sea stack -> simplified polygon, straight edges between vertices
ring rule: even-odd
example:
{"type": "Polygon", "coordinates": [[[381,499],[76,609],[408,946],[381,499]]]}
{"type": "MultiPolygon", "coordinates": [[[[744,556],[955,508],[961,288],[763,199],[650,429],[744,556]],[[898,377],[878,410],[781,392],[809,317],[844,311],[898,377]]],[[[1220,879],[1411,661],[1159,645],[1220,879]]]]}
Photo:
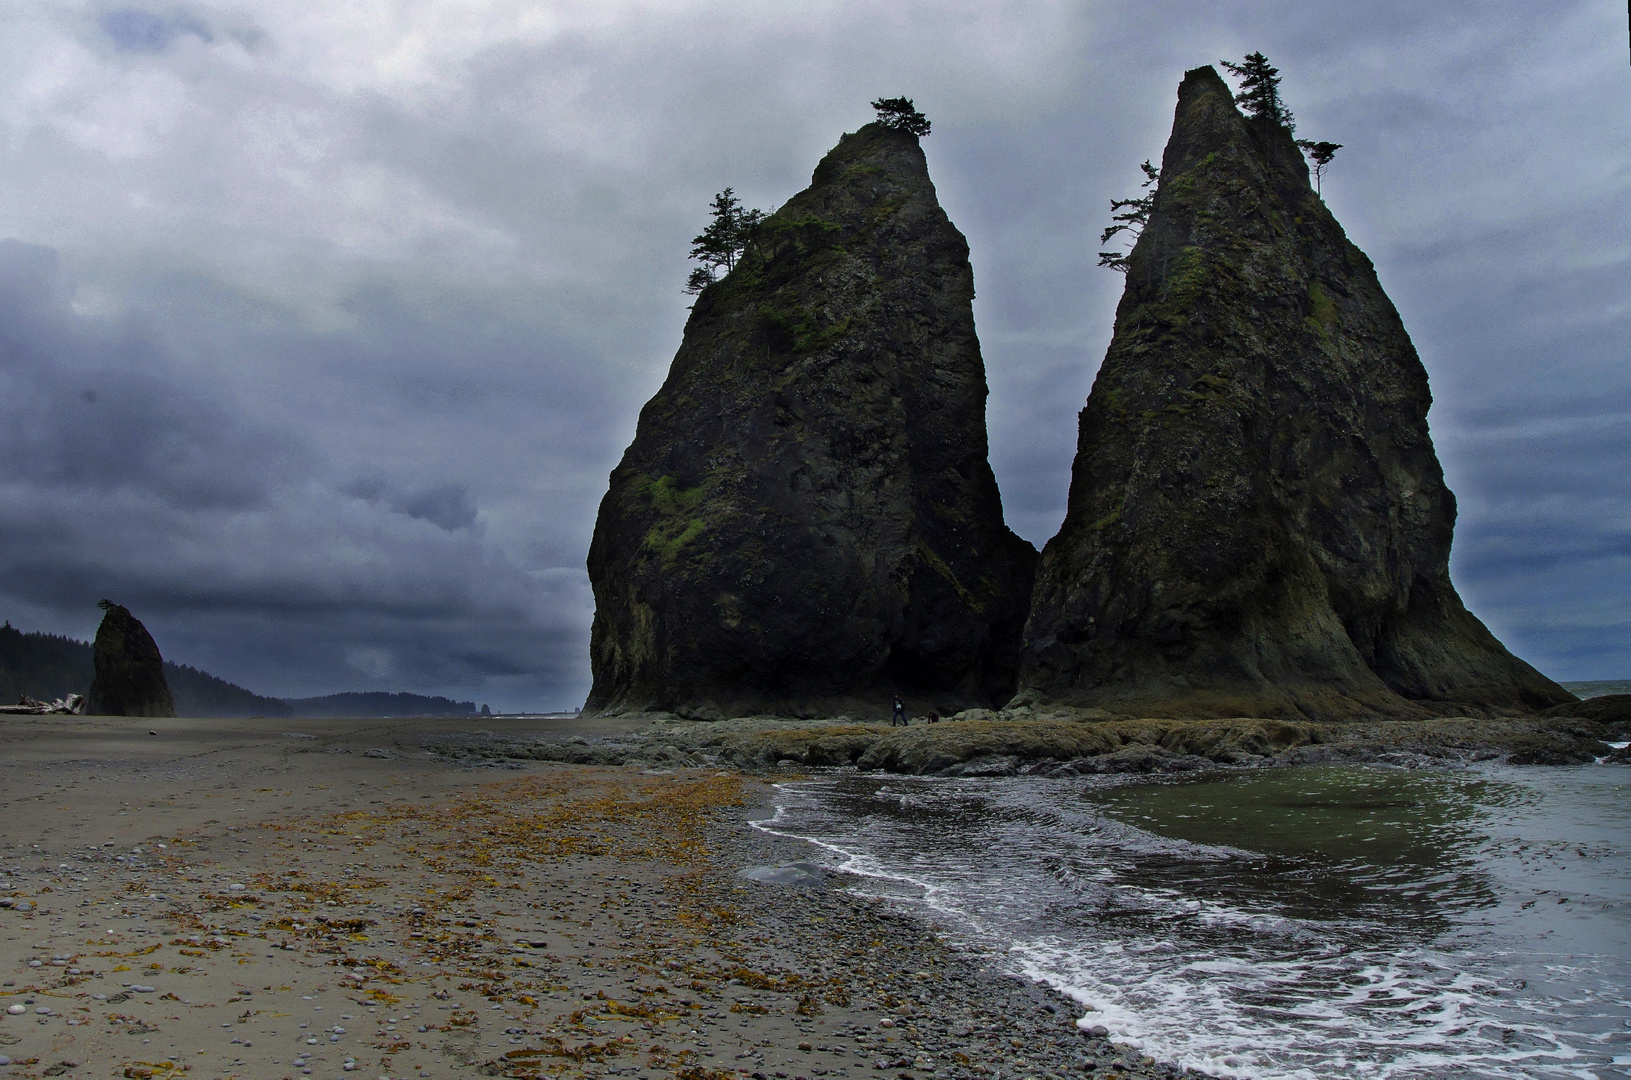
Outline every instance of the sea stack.
{"type": "Polygon", "coordinates": [[[96,635],[93,648],[94,676],[88,693],[85,712],[92,715],[142,717],[174,717],[176,713],[173,697],[164,675],[162,658],[155,641],[143,625],[124,607],[103,599],[99,606],[106,612],[96,635]]]}
{"type": "Polygon", "coordinates": [[[1335,718],[1541,709],[1574,698],[1507,650],[1461,602],[1447,572],[1456,509],[1428,433],[1428,377],[1374,270],[1311,188],[1303,157],[1285,126],[1238,112],[1230,88],[1210,66],[1186,73],[1149,220],[1133,250],[1111,344],[1081,416],[1066,521],[1042,554],[1022,656],[1020,701],[1069,704],[1156,717],[1233,716],[1335,718]]]}
{"type": "Polygon", "coordinates": [[[844,138],[817,166],[810,186],[765,220],[732,273],[700,292],[666,382],[642,410],[636,433],[601,505],[587,565],[595,595],[590,710],[666,710],[702,718],[753,714],[886,716],[897,692],[914,712],[1003,704],[1015,690],[1018,647],[1034,573],[1036,551],[1006,528],[987,452],[985,374],[972,316],[973,282],[966,241],[941,209],[916,135],[875,122],[844,138]]]}

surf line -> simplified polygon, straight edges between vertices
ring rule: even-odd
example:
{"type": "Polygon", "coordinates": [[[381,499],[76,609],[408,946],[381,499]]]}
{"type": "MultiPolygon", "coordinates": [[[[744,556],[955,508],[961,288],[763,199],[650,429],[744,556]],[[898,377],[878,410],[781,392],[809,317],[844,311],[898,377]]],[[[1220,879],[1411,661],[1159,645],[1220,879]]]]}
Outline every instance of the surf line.
{"type": "Polygon", "coordinates": [[[968,912],[942,899],[950,895],[951,891],[930,881],[886,869],[876,857],[853,851],[831,841],[773,827],[789,819],[792,797],[803,796],[815,802],[813,795],[804,788],[819,788],[820,781],[807,781],[796,784],[785,782],[772,784],[772,788],[788,799],[775,802],[775,811],[771,818],[747,821],[749,826],[762,833],[806,843],[836,858],[826,865],[828,869],[872,879],[906,885],[920,892],[920,897],[878,895],[873,898],[905,904],[920,904],[963,925],[977,939],[985,943],[980,950],[994,956],[999,950],[1006,951],[997,934],[968,912]]]}

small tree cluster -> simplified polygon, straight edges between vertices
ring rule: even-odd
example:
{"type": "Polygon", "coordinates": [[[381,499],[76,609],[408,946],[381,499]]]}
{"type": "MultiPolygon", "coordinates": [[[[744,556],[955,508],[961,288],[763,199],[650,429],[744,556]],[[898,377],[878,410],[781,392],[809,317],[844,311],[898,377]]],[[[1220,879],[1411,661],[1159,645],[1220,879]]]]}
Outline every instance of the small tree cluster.
{"type": "Polygon", "coordinates": [[[1277,124],[1289,131],[1295,131],[1293,117],[1280,98],[1279,87],[1280,83],[1279,70],[1271,65],[1265,55],[1258,51],[1248,55],[1238,64],[1220,60],[1220,64],[1241,81],[1241,88],[1235,95],[1236,102],[1252,117],[1277,124]]]}
{"type": "Polygon", "coordinates": [[[878,112],[878,122],[891,129],[905,131],[920,138],[930,135],[931,123],[924,114],[916,110],[912,100],[904,97],[881,99],[873,100],[872,107],[878,112]]]}
{"type": "MultiPolygon", "coordinates": [[[[1111,204],[1113,224],[1106,228],[1101,237],[1101,244],[1108,243],[1111,238],[1124,231],[1130,232],[1134,244],[1147,223],[1156,192],[1151,191],[1141,197],[1128,199],[1112,199],[1111,204]]],[[[1098,266],[1107,267],[1122,273],[1127,273],[1129,252],[1100,251],[1098,266]]],[[[1147,178],[1140,187],[1147,189],[1157,184],[1159,179],[1159,170],[1147,159],[1140,167],[1147,178]]]]}
{"type": "MultiPolygon", "coordinates": [[[[1279,96],[1279,73],[1260,51],[1244,57],[1239,65],[1220,60],[1222,65],[1241,80],[1241,89],[1234,97],[1252,118],[1272,122],[1293,131],[1293,118],[1279,96]]],[[[1106,244],[1116,235],[1127,231],[1135,243],[1152,212],[1155,193],[1149,192],[1140,197],[1111,200],[1112,222],[1101,235],[1101,244],[1106,244]]],[[[1329,142],[1300,139],[1295,143],[1312,161],[1316,188],[1319,192],[1324,169],[1343,146],[1329,142]]],[[[1100,251],[1098,265],[1124,273],[1128,273],[1130,252],[1100,251]]],[[[1159,172],[1147,159],[1140,167],[1147,178],[1141,187],[1148,189],[1158,184],[1159,172]]]]}
{"type": "MultiPolygon", "coordinates": [[[[1292,114],[1280,98],[1280,71],[1270,64],[1266,56],[1259,51],[1245,56],[1239,65],[1221,60],[1221,65],[1242,82],[1234,100],[1253,118],[1265,120],[1283,126],[1289,134],[1295,130],[1292,114]]],[[[1298,139],[1295,144],[1313,161],[1316,191],[1321,192],[1322,173],[1342,145],[1329,142],[1298,139]]]]}
{"type": "Polygon", "coordinates": [[[731,187],[727,187],[715,197],[711,206],[711,221],[702,233],[693,239],[693,247],[689,257],[702,263],[689,274],[685,292],[698,293],[734,268],[765,214],[757,209],[745,210],[731,187]]]}

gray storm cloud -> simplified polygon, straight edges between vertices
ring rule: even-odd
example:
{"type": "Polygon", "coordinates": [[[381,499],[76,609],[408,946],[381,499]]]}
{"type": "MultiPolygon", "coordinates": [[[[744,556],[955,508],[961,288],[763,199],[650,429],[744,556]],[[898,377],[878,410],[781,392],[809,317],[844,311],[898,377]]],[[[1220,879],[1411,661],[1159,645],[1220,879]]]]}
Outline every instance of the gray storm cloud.
{"type": "Polygon", "coordinates": [[[330,486],[322,456],[286,432],[273,431],[224,391],[206,392],[147,327],[82,318],[69,307],[51,250],[0,241],[0,485],[8,512],[0,521],[0,576],[13,612],[79,611],[106,593],[144,609],[172,655],[231,671],[247,644],[258,654],[253,680],[270,692],[297,693],[316,679],[344,685],[359,676],[443,689],[475,687],[520,695],[544,694],[573,670],[564,641],[580,636],[585,602],[573,579],[525,574],[477,536],[477,505],[465,485],[451,481],[398,491],[386,480],[330,486]]]}
{"type": "Polygon", "coordinates": [[[1160,154],[1182,70],[1261,47],[1280,67],[1301,134],[1343,143],[1323,191],[1350,234],[1375,260],[1434,379],[1433,430],[1462,509],[1453,569],[1466,599],[1514,649],[1559,679],[1631,675],[1631,497],[1627,497],[1631,145],[1622,18],[1588,3],[1093,3],[572,4],[487,0],[380,7],[267,1],[247,8],[223,3],[16,5],[0,13],[0,128],[8,154],[0,189],[0,390],[0,612],[20,626],[88,636],[104,594],[136,609],[169,655],[270,694],[382,688],[472,696],[501,708],[571,706],[587,689],[588,594],[583,561],[597,503],[641,405],[661,380],[685,319],[685,254],[713,193],[730,184],[753,206],[773,207],[806,184],[814,163],[879,95],[912,95],[936,125],[925,149],[945,206],[971,242],[989,383],[992,456],[1011,523],[1040,545],[1061,521],[1079,410],[1108,340],[1120,279],[1094,266],[1109,199],[1135,189],[1138,162],[1160,154]]]}

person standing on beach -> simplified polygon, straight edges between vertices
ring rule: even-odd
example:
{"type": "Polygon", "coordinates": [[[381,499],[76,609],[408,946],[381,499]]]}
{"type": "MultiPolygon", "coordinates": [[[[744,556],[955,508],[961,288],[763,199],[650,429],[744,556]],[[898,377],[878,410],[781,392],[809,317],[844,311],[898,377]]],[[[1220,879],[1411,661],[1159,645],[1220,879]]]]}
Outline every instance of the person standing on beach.
{"type": "Polygon", "coordinates": [[[891,723],[892,726],[908,726],[908,723],[902,698],[897,693],[893,700],[893,709],[891,723]]]}

